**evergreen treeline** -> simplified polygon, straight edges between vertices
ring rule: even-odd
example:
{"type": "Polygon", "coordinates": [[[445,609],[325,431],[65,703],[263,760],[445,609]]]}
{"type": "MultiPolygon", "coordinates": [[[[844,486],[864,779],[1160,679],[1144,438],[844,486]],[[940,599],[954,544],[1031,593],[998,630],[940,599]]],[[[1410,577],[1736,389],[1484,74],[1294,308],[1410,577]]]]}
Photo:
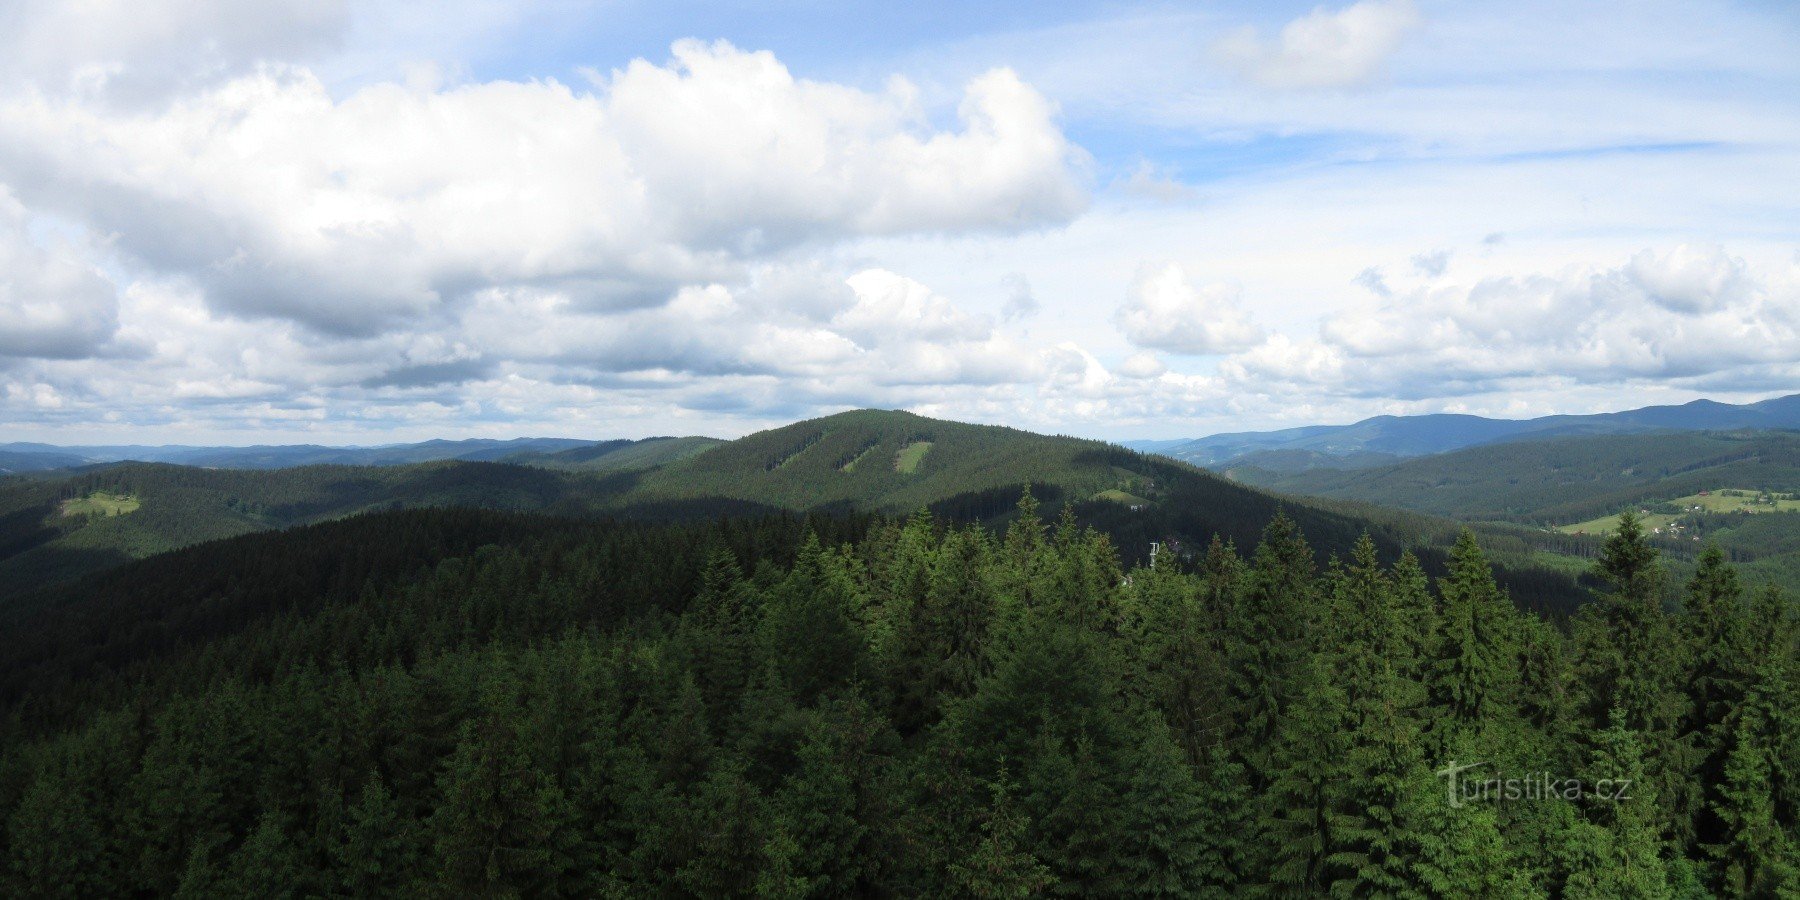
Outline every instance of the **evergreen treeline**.
{"type": "Polygon", "coordinates": [[[1601,435],[1497,443],[1355,469],[1316,468],[1287,474],[1248,467],[1232,469],[1235,476],[1248,483],[1296,494],[1339,497],[1429,513],[1479,520],[1511,520],[1537,524],[1578,522],[1609,515],[1623,508],[1725,487],[1787,491],[1800,481],[1800,434],[1780,431],[1734,433],[1690,432],[1630,435],[1601,435]]]}
{"type": "Polygon", "coordinates": [[[0,856],[8,895],[461,896],[1515,896],[1613,897],[1782,896],[1799,888],[1794,842],[1800,789],[1793,614],[1780,592],[1745,590],[1721,553],[1705,553],[1677,611],[1665,609],[1658,555],[1629,518],[1595,561],[1606,591],[1559,625],[1509,603],[1471,534],[1462,536],[1435,580],[1411,554],[1385,566],[1370,539],[1321,567],[1297,525],[1277,515],[1246,555],[1217,540],[1190,564],[1123,570],[1110,540],[1069,517],[1046,525],[1028,495],[1003,535],[935,522],[772,518],[686,526],[576,522],[470,511],[392,513],[199,547],[125,567],[15,615],[0,646],[7,734],[0,762],[0,856]],[[1586,784],[1581,797],[1469,798],[1436,774],[1454,763],[1472,780],[1546,773],[1586,784]]]}

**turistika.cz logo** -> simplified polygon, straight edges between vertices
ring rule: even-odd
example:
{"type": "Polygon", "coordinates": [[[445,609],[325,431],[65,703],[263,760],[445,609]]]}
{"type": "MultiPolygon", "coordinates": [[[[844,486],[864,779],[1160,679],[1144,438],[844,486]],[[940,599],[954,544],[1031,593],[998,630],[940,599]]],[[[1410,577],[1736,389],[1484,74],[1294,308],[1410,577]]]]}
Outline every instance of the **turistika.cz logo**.
{"type": "Polygon", "coordinates": [[[1435,774],[1445,780],[1449,806],[1454,809],[1475,802],[1556,801],[1578,801],[1584,798],[1606,802],[1622,802],[1631,800],[1632,779],[1607,777],[1590,783],[1581,778],[1554,775],[1548,772],[1531,773],[1521,776],[1486,776],[1465,774],[1490,764],[1486,762],[1460,763],[1454,759],[1435,774]]]}

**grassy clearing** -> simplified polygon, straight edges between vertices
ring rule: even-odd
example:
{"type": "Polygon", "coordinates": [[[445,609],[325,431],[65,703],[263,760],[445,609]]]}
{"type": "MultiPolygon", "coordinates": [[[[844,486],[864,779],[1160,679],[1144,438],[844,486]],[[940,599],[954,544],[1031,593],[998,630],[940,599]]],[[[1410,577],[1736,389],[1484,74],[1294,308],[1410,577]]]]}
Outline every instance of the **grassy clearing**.
{"type": "Polygon", "coordinates": [[[905,474],[914,473],[926,455],[934,445],[932,441],[916,441],[909,444],[897,452],[894,465],[896,471],[905,474]]]}
{"type": "Polygon", "coordinates": [[[1779,494],[1771,495],[1766,492],[1735,489],[1727,489],[1711,492],[1706,495],[1693,494],[1670,501],[1683,507],[1699,506],[1708,512],[1744,512],[1751,513],[1800,511],[1800,500],[1786,498],[1792,495],[1779,494]],[[1780,496],[1784,498],[1763,503],[1760,498],[1765,496],[1780,496]]]}
{"type": "Polygon", "coordinates": [[[96,517],[110,517],[128,514],[140,508],[141,502],[137,497],[127,494],[117,494],[101,491],[97,491],[85,497],[66,500],[61,504],[61,515],[65,517],[87,516],[96,517]]]}
{"type": "MultiPolygon", "coordinates": [[[[1800,511],[1800,500],[1790,499],[1793,494],[1764,492],[1746,489],[1723,489],[1687,495],[1666,502],[1692,513],[1697,506],[1700,511],[1714,513],[1759,513],[1800,511]]],[[[1617,528],[1619,515],[1612,515],[1569,525],[1559,526],[1557,530],[1565,533],[1602,535],[1611,533],[1617,528]]],[[[1680,521],[1681,514],[1651,513],[1640,516],[1645,528],[1653,533],[1680,521]]]]}
{"type": "Polygon", "coordinates": [[[1130,506],[1146,505],[1150,502],[1142,497],[1134,495],[1120,489],[1109,489],[1095,494],[1093,500],[1107,500],[1130,506]]]}
{"type": "Polygon", "coordinates": [[[857,453],[855,457],[850,460],[840,467],[842,472],[849,473],[853,473],[858,465],[863,462],[866,458],[876,450],[877,445],[871,444],[870,446],[857,453]]]}
{"type": "MultiPolygon", "coordinates": [[[[1609,534],[1617,528],[1620,516],[1616,514],[1569,525],[1560,526],[1556,529],[1564,533],[1598,535],[1609,534]]],[[[1668,514],[1651,514],[1638,516],[1646,532],[1665,527],[1679,519],[1679,516],[1668,514]]]]}

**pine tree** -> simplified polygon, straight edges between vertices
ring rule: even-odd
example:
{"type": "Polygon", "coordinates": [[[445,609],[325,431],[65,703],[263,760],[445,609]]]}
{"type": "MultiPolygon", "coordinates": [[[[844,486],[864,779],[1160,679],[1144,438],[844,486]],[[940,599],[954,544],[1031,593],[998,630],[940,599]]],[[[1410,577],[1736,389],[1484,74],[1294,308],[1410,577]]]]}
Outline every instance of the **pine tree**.
{"type": "Polygon", "coordinates": [[[1777,769],[1784,744],[1792,740],[1791,709],[1781,699],[1786,678],[1782,660],[1769,660],[1758,666],[1747,694],[1723,725],[1723,770],[1712,811],[1719,826],[1717,840],[1706,847],[1720,867],[1719,887],[1726,897],[1788,896],[1800,890],[1800,860],[1793,835],[1778,819],[1776,792],[1777,769]]]}
{"type": "Polygon", "coordinates": [[[1585,840],[1590,852],[1568,876],[1564,895],[1571,898],[1639,898],[1663,900],[1672,896],[1660,835],[1660,819],[1653,785],[1646,776],[1640,736],[1624,725],[1625,715],[1622,711],[1614,714],[1612,725],[1597,734],[1584,785],[1587,794],[1590,829],[1585,840]]]}
{"type": "Polygon", "coordinates": [[[931,563],[921,597],[907,605],[908,617],[894,625],[897,635],[885,662],[896,703],[895,724],[903,734],[912,734],[939,721],[944,703],[969,694],[989,664],[984,645],[997,602],[986,568],[989,552],[986,537],[974,530],[958,530],[946,535],[931,563]]]}
{"type": "Polygon", "coordinates": [[[1645,804],[1658,807],[1651,819],[1668,824],[1677,837],[1685,831],[1685,820],[1676,811],[1692,804],[1683,797],[1693,762],[1676,734],[1685,700],[1678,681],[1685,663],[1680,652],[1678,634],[1662,606],[1663,570],[1634,513],[1622,513],[1617,531],[1606,539],[1593,570],[1613,588],[1579,613],[1575,623],[1578,677],[1585,687],[1586,715],[1591,729],[1617,724],[1635,733],[1648,767],[1644,783],[1645,804]]]}
{"type": "Polygon", "coordinates": [[[981,837],[963,858],[949,867],[952,886],[958,894],[982,900],[1011,900],[1039,895],[1056,883],[1049,869],[1023,846],[1030,823],[1012,802],[1009,786],[1002,777],[992,785],[992,801],[981,824],[981,837]]]}
{"type": "Polygon", "coordinates": [[[263,816],[257,828],[231,856],[223,874],[203,893],[218,896],[262,897],[274,898],[300,896],[307,893],[305,882],[306,868],[293,841],[282,825],[280,816],[270,811],[263,816]]]}
{"type": "Polygon", "coordinates": [[[1417,557],[1410,550],[1403,553],[1392,570],[1393,593],[1392,608],[1405,646],[1403,658],[1411,663],[1401,667],[1400,674],[1422,684],[1428,681],[1430,668],[1437,658],[1442,638],[1443,624],[1437,602],[1432,596],[1426,574],[1417,557]]]}
{"type": "Polygon", "coordinates": [[[788,861],[792,876],[802,880],[815,891],[831,895],[866,894],[879,882],[887,850],[889,824],[884,789],[886,782],[884,745],[892,742],[892,735],[863,698],[853,695],[831,704],[812,725],[798,751],[798,768],[785,779],[770,801],[770,814],[799,849],[788,861]]]}
{"type": "Polygon", "coordinates": [[[1233,544],[1224,541],[1215,532],[1200,566],[1201,588],[1199,599],[1206,626],[1205,631],[1216,641],[1223,641],[1236,619],[1240,593],[1243,589],[1244,565],[1233,544]]]}
{"type": "Polygon", "coordinates": [[[1206,887],[1208,872],[1208,822],[1200,791],[1182,753],[1158,717],[1148,715],[1138,728],[1143,737],[1125,762],[1131,767],[1118,830],[1120,840],[1114,849],[1119,858],[1119,872],[1114,885],[1121,894],[1148,897],[1191,897],[1206,887]]]}
{"type": "Polygon", "coordinates": [[[766,858],[764,849],[769,837],[764,804],[754,785],[746,779],[744,762],[736,757],[724,757],[713,767],[692,798],[680,803],[671,813],[680,817],[682,834],[673,843],[688,850],[672,884],[690,895],[705,897],[742,896],[755,888],[766,858]]]}
{"type": "Polygon", "coordinates": [[[1429,683],[1432,706],[1439,714],[1436,746],[1440,749],[1455,741],[1457,736],[1477,732],[1487,722],[1512,714],[1518,671],[1518,650],[1512,609],[1494,582],[1492,572],[1471,531],[1464,528],[1450,554],[1448,576],[1439,583],[1442,600],[1442,631],[1435,660],[1430,668],[1429,683]]]}
{"type": "Polygon", "coordinates": [[[1686,707],[1680,735],[1689,775],[1672,799],[1684,826],[1680,833],[1691,845],[1702,846],[1720,842],[1724,826],[1714,814],[1724,785],[1727,749],[1731,739],[1724,721],[1742,700],[1755,665],[1749,644],[1749,626],[1736,573],[1716,544],[1710,544],[1700,556],[1695,573],[1686,586],[1682,619],[1683,657],[1688,662],[1682,675],[1686,707]]]}
{"type": "Polygon", "coordinates": [[[1228,695],[1221,689],[1225,671],[1217,635],[1211,631],[1210,616],[1195,593],[1192,580],[1169,567],[1134,571],[1129,591],[1131,601],[1124,631],[1125,643],[1132,655],[1131,671],[1136,691],[1159,711],[1170,726],[1189,766],[1200,766],[1224,729],[1228,695]]]}
{"type": "Polygon", "coordinates": [[[1289,680],[1304,669],[1302,662],[1308,650],[1305,640],[1316,620],[1317,592],[1313,552],[1291,519],[1280,513],[1269,523],[1255,552],[1231,637],[1229,679],[1236,721],[1241,723],[1237,740],[1254,786],[1266,785],[1272,776],[1269,748],[1273,746],[1291,698],[1297,694],[1289,680]]]}
{"type": "Polygon", "coordinates": [[[377,773],[370,772],[356,803],[348,811],[341,837],[333,853],[340,889],[353,896],[377,896],[397,894],[416,874],[417,856],[416,837],[412,823],[403,819],[396,803],[377,773]]]}
{"type": "Polygon", "coordinates": [[[856,585],[840,556],[823,548],[815,533],[809,533],[792,572],[771,594],[766,603],[760,630],[763,660],[774,663],[799,701],[809,704],[826,691],[865,674],[867,642],[859,618],[861,602],[856,585]]]}
{"type": "Polygon", "coordinates": [[[1279,892],[1316,896],[1325,892],[1333,879],[1331,857],[1338,851],[1341,832],[1346,827],[1344,787],[1356,775],[1345,753],[1352,728],[1342,687],[1332,676],[1327,659],[1316,657],[1303,661],[1295,700],[1282,721],[1268,759],[1268,786],[1261,794],[1259,851],[1266,856],[1259,867],[1279,892]]]}
{"type": "MultiPolygon", "coordinates": [[[[432,815],[429,827],[442,890],[459,893],[539,892],[551,889],[565,877],[568,851],[575,841],[570,806],[557,784],[536,766],[519,739],[507,708],[491,701],[488,714],[465,727],[456,749],[438,779],[444,801],[432,815]]],[[[489,690],[493,695],[509,692],[504,676],[489,690]]]]}
{"type": "Polygon", "coordinates": [[[1579,627],[1584,680],[1589,688],[1589,720],[1603,728],[1615,712],[1623,716],[1624,726],[1651,735],[1671,726],[1672,696],[1669,674],[1671,628],[1660,602],[1664,575],[1656,550],[1648,544],[1637,516],[1629,511],[1622,514],[1616,531],[1606,539],[1593,570],[1613,588],[1583,612],[1579,627]]]}
{"type": "Polygon", "coordinates": [[[1196,865],[1194,895],[1213,898],[1236,896],[1257,881],[1250,868],[1253,857],[1252,846],[1255,836],[1255,808],[1243,767],[1222,744],[1209,750],[1203,779],[1196,789],[1201,812],[1200,833],[1200,855],[1196,865]]]}

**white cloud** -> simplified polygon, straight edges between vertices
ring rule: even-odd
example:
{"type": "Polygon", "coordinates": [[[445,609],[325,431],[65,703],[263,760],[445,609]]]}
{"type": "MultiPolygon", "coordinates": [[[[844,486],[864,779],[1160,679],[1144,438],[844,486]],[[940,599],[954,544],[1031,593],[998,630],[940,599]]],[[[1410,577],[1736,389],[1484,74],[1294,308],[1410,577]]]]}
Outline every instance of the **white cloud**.
{"type": "Polygon", "coordinates": [[[1742,260],[1730,257],[1717,245],[1681,245],[1665,253],[1647,249],[1634,255],[1625,270],[1631,280],[1656,302],[1666,308],[1678,312],[1696,314],[1711,312],[1744,298],[1742,294],[1755,288],[1745,277],[1745,265],[1742,260]]]}
{"type": "Polygon", "coordinates": [[[1162,266],[1141,266],[1129,289],[1126,300],[1115,313],[1114,322],[1134,345],[1190,355],[1225,353],[1247,348],[1263,338],[1261,330],[1250,321],[1239,305],[1241,291],[1236,285],[1224,283],[1194,285],[1180,265],[1172,263],[1162,266]]]}
{"type": "Polygon", "coordinates": [[[1404,39],[1422,21],[1410,0],[1364,0],[1334,12],[1322,6],[1284,26],[1274,41],[1264,40],[1254,28],[1246,27],[1218,42],[1213,49],[1221,60],[1248,79],[1266,87],[1288,89],[1346,88],[1364,84],[1378,75],[1404,39]]]}
{"type": "Polygon", "coordinates": [[[69,240],[51,240],[49,246],[41,246],[28,234],[26,210],[0,184],[0,362],[9,357],[76,358],[96,353],[111,339],[117,327],[116,287],[69,240]]]}
{"type": "Polygon", "coordinates": [[[337,45],[351,24],[346,0],[278,0],[255,3],[229,0],[13,0],[0,9],[0,81],[26,82],[53,94],[72,90],[92,98],[131,103],[154,101],[246,70],[262,60],[289,60],[337,45]]]}
{"type": "Polygon", "coordinates": [[[1168,371],[1167,367],[1155,353],[1148,351],[1139,351],[1126,358],[1117,369],[1118,373],[1126,377],[1136,379],[1147,379],[1159,377],[1168,371]]]}
{"type": "Polygon", "coordinates": [[[1377,304],[1337,314],[1323,322],[1317,340],[1295,341],[1280,335],[1227,363],[1242,380],[1285,382],[1318,392],[1403,397],[1455,397],[1510,389],[1529,390],[1557,382],[1614,386],[1643,379],[1704,384],[1731,391],[1755,390],[1778,372],[1794,378],[1800,354],[1800,266],[1754,272],[1716,246],[1681,246],[1662,251],[1647,248],[1617,267],[1572,266],[1559,273],[1491,277],[1460,285],[1427,280],[1398,289],[1377,304]]]}
{"type": "Polygon", "coordinates": [[[896,80],[881,94],[795,78],[772,55],[684,40],[667,66],[637,60],[584,93],[553,81],[482,83],[432,92],[384,83],[337,99],[306,70],[262,70],[149,113],[123,114],[78,99],[25,92],[0,103],[0,181],[33,186],[27,200],[118,235],[117,246],[157,271],[187,273],[205,286],[209,302],[229,314],[292,319],[335,334],[366,335],[398,327],[482,287],[554,283],[594,308],[626,308],[663,302],[680,285],[739,278],[744,264],[800,246],[859,235],[1018,228],[1066,221],[1086,204],[1081,156],[1056,127],[1053,106],[1006,69],[992,70],[967,83],[954,130],[933,130],[909,85],[896,80]]]}

